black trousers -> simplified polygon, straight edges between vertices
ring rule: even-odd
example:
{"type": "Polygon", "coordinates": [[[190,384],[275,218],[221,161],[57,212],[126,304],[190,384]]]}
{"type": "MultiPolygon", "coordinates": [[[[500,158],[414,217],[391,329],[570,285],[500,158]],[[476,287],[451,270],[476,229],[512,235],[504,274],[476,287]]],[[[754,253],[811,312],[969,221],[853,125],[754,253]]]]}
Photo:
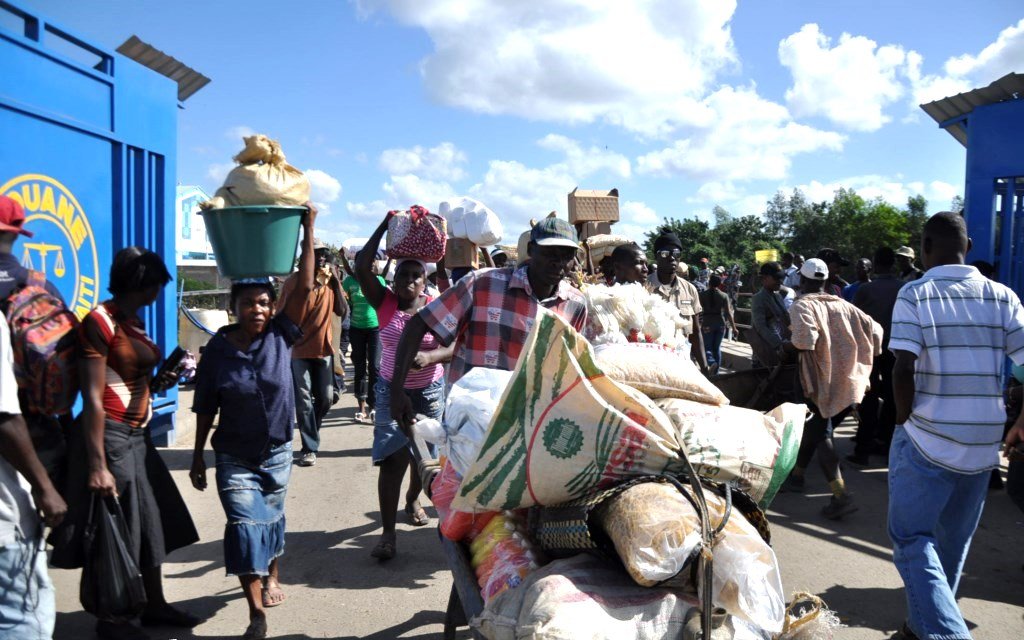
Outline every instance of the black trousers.
{"type": "Polygon", "coordinates": [[[349,333],[352,351],[352,360],[354,371],[354,388],[357,399],[365,402],[367,412],[375,408],[375,393],[374,388],[377,382],[380,353],[379,355],[379,329],[362,329],[351,327],[349,333]]]}
{"type": "Polygon", "coordinates": [[[892,372],[896,357],[886,349],[881,355],[875,358],[870,376],[870,386],[859,408],[860,422],[855,439],[855,454],[860,455],[867,455],[871,453],[874,442],[878,440],[887,443],[891,441],[895,425],[895,407],[893,393],[892,372]]]}

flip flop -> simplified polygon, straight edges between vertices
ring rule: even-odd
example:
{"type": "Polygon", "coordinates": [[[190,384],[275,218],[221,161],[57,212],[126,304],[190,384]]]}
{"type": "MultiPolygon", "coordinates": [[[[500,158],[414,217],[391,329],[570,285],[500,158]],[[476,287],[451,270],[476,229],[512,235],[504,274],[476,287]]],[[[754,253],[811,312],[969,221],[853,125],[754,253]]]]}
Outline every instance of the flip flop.
{"type": "Polygon", "coordinates": [[[415,507],[415,508],[411,505],[406,505],[405,509],[405,513],[409,518],[410,524],[417,527],[428,525],[430,521],[429,516],[421,506],[415,507]]]}
{"type": "Polygon", "coordinates": [[[371,556],[380,560],[389,560],[395,557],[396,553],[396,547],[394,542],[389,540],[381,540],[374,548],[371,552],[371,556]]]}
{"type": "Polygon", "coordinates": [[[267,638],[268,632],[268,626],[265,617],[257,617],[252,619],[242,637],[243,640],[261,640],[267,638]]]}
{"type": "Polygon", "coordinates": [[[261,591],[263,608],[270,608],[278,606],[284,603],[287,598],[280,586],[275,587],[280,594],[280,599],[276,601],[269,599],[271,589],[267,587],[263,587],[261,591]]]}
{"type": "Polygon", "coordinates": [[[363,412],[357,412],[354,417],[355,422],[364,423],[367,421],[367,415],[363,412]]]}

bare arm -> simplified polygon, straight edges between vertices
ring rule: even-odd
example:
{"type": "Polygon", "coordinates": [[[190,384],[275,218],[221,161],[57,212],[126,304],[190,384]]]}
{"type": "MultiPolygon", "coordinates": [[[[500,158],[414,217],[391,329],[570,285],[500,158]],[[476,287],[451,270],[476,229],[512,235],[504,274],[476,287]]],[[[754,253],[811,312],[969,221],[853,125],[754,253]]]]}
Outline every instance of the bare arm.
{"type": "Polygon", "coordinates": [[[707,372],[708,368],[699,314],[692,315],[692,332],[690,336],[691,348],[691,358],[695,359],[702,372],[707,372]]]}
{"type": "Polygon", "coordinates": [[[80,379],[84,405],[82,418],[89,472],[88,487],[91,491],[106,495],[116,495],[116,482],[107,467],[104,442],[105,422],[105,411],[103,407],[103,395],[106,373],[106,358],[80,358],[80,379]]]}
{"type": "Polygon", "coordinates": [[[213,426],[215,414],[197,414],[196,421],[196,431],[192,465],[190,473],[190,479],[194,487],[198,490],[203,491],[207,487],[206,470],[206,465],[204,457],[204,450],[209,433],[213,426]]]}
{"type": "Polygon", "coordinates": [[[905,423],[909,418],[912,411],[913,402],[916,391],[914,376],[917,356],[908,351],[895,350],[896,359],[893,369],[893,394],[896,413],[896,424],[900,425],[905,423]]]}
{"type": "Polygon", "coordinates": [[[302,324],[306,300],[314,288],[315,278],[314,232],[317,209],[312,203],[307,203],[308,212],[302,218],[303,236],[299,261],[299,267],[295,286],[287,300],[282,312],[296,325],[302,324]]]}
{"type": "Polygon", "coordinates": [[[340,278],[337,272],[337,268],[332,265],[332,277],[329,283],[334,296],[334,304],[333,313],[343,319],[348,315],[349,311],[348,303],[341,286],[340,278]]]}
{"type": "Polygon", "coordinates": [[[454,342],[447,347],[442,347],[428,351],[420,351],[416,353],[413,366],[417,370],[432,365],[450,362],[454,353],[455,345],[454,342]]]}
{"type": "Polygon", "coordinates": [[[482,253],[484,262],[488,268],[495,268],[495,265],[489,251],[486,250],[486,248],[481,248],[477,250],[482,253]]]}
{"type": "Polygon", "coordinates": [[[357,256],[355,267],[355,276],[359,283],[363,293],[369,303],[374,309],[378,309],[382,306],[385,296],[386,290],[372,270],[373,262],[381,241],[387,231],[390,212],[375,230],[362,250],[357,256]]]}
{"type": "Polygon", "coordinates": [[[32,494],[37,507],[41,510],[46,524],[51,527],[56,527],[66,514],[67,506],[53,485],[33,446],[23,416],[14,414],[0,414],[0,455],[28,480],[32,487],[32,494]]]}
{"type": "Polygon", "coordinates": [[[343,268],[346,273],[351,276],[355,276],[353,270],[348,260],[343,249],[340,253],[343,268]]]}

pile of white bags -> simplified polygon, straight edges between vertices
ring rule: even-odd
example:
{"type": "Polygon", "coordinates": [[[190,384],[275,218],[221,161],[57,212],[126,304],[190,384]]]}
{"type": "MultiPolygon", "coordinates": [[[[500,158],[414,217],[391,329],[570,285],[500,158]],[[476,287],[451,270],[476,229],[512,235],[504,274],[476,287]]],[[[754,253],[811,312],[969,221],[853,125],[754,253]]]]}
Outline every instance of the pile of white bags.
{"type": "Polygon", "coordinates": [[[503,228],[500,220],[496,214],[482,203],[472,198],[466,197],[458,197],[448,201],[441,202],[437,212],[447,220],[448,237],[466,239],[478,246],[492,246],[501,242],[503,235],[503,228]]]}

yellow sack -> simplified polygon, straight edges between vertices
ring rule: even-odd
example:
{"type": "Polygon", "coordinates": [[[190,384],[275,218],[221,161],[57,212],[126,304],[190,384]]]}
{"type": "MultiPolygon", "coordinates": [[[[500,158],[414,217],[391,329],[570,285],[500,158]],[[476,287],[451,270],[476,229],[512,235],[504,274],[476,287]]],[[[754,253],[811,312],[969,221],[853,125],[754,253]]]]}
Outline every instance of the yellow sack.
{"type": "Polygon", "coordinates": [[[596,365],[590,344],[560,317],[541,308],[535,320],[515,370],[493,416],[479,455],[465,476],[452,507],[460,511],[501,510],[562,503],[614,485],[624,479],[639,475],[682,472],[685,467],[671,420],[648,397],[607,377],[596,365]]]}
{"type": "Polygon", "coordinates": [[[223,185],[217,190],[213,199],[203,204],[203,208],[219,208],[227,206],[264,205],[291,206],[301,206],[310,200],[310,183],[302,172],[285,161],[285,156],[278,142],[264,135],[256,135],[243,138],[246,147],[233,158],[239,165],[228,174],[223,185]]]}

